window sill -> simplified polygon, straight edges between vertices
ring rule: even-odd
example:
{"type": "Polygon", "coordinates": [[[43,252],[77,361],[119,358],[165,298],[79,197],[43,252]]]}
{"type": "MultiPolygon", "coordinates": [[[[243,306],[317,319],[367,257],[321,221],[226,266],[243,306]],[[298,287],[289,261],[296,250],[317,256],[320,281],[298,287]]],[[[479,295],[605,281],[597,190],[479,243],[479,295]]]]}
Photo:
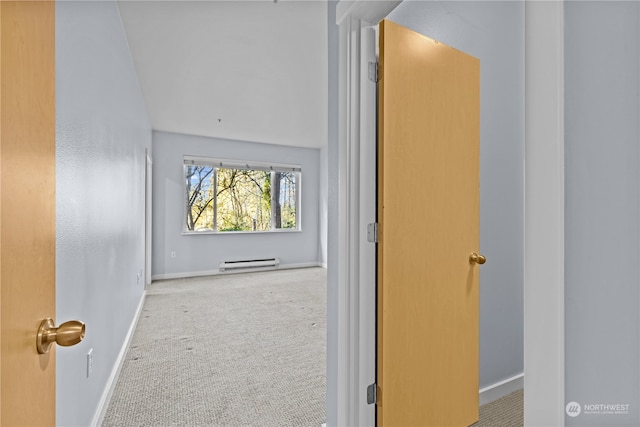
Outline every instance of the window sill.
{"type": "Polygon", "coordinates": [[[236,235],[240,234],[247,235],[258,235],[278,233],[300,233],[304,230],[298,229],[276,229],[278,230],[260,231],[225,231],[221,232],[217,231],[183,231],[182,234],[183,236],[206,235],[236,235]]]}

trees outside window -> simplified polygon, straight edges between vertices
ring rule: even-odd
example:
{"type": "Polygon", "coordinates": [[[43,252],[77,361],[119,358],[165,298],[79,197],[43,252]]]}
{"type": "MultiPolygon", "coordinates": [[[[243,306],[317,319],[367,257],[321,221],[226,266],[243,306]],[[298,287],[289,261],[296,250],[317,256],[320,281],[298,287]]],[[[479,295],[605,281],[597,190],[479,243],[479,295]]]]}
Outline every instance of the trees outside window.
{"type": "Polygon", "coordinates": [[[247,231],[298,230],[300,168],[295,166],[247,165],[240,167],[233,163],[214,161],[185,159],[186,211],[185,232],[213,231],[218,232],[247,231]]]}
{"type": "Polygon", "coordinates": [[[296,174],[292,172],[275,172],[274,186],[276,196],[275,217],[275,228],[279,229],[296,228],[296,211],[297,201],[296,190],[297,186],[296,174]]]}
{"type": "Polygon", "coordinates": [[[214,211],[213,200],[214,202],[214,191],[215,187],[212,179],[215,169],[210,166],[185,165],[187,203],[186,218],[186,226],[188,231],[195,231],[211,229],[213,223],[214,211]]]}
{"type": "Polygon", "coordinates": [[[269,231],[271,227],[271,172],[256,170],[224,169],[217,169],[217,219],[216,226],[218,231],[269,231]]]}

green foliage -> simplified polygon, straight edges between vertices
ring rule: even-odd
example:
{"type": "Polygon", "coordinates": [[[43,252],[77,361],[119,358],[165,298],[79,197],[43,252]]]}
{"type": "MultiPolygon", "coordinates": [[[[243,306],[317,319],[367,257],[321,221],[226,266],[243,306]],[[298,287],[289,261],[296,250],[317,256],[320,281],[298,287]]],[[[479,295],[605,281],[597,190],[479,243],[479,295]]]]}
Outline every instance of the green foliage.
{"type": "Polygon", "coordinates": [[[217,231],[225,232],[232,231],[242,231],[244,230],[239,227],[234,225],[234,226],[227,227],[221,228],[217,231]]]}
{"type": "Polygon", "coordinates": [[[217,172],[218,187],[217,191],[218,225],[218,231],[268,231],[271,227],[271,203],[270,195],[266,196],[267,192],[270,193],[270,171],[227,169],[219,168],[217,172]]]}

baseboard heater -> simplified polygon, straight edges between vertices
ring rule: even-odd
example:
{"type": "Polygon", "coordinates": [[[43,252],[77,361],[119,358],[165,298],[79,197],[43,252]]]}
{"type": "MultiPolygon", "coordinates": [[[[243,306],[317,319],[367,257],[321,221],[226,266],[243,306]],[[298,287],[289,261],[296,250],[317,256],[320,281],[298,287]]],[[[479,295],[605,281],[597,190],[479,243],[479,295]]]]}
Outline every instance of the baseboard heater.
{"type": "Polygon", "coordinates": [[[232,261],[224,261],[220,263],[219,270],[220,272],[224,272],[230,270],[261,268],[262,269],[271,267],[276,268],[279,264],[279,258],[269,258],[267,259],[246,260],[232,261]]]}

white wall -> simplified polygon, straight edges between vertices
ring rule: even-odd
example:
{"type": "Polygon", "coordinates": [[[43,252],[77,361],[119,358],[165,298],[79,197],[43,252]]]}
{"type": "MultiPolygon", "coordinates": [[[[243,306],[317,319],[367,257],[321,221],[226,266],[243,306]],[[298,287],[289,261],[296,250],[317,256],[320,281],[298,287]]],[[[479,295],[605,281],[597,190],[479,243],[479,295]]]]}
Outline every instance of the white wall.
{"type": "Polygon", "coordinates": [[[216,273],[221,261],[243,259],[260,259],[270,257],[278,257],[282,266],[299,266],[320,265],[320,171],[320,150],[238,141],[154,131],[153,136],[153,247],[152,274],[154,278],[180,277],[216,273]],[[297,232],[191,234],[183,234],[185,196],[183,162],[184,155],[252,161],[300,164],[302,168],[301,211],[301,221],[302,231],[297,232]],[[170,258],[175,250],[176,258],[170,258]]]}
{"type": "Polygon", "coordinates": [[[320,222],[319,251],[321,263],[325,268],[327,267],[328,247],[327,237],[328,231],[328,213],[329,209],[328,204],[328,184],[329,180],[328,147],[323,147],[320,151],[320,177],[319,200],[319,206],[320,210],[319,215],[320,222]]]}
{"type": "Polygon", "coordinates": [[[566,417],[566,426],[640,426],[640,362],[639,285],[638,250],[640,246],[640,135],[638,125],[640,110],[638,96],[640,89],[640,7],[638,2],[593,1],[565,3],[565,271],[565,403],[575,401],[582,406],[582,413],[576,417],[566,417]],[[590,404],[612,404],[629,405],[627,414],[588,414],[590,404]]]}
{"type": "Polygon", "coordinates": [[[144,292],[144,265],[144,215],[145,149],[151,148],[151,129],[116,3],[111,1],[101,2],[56,2],[56,91],[57,125],[56,156],[57,166],[56,201],[57,205],[56,238],[57,324],[73,318],[86,322],[86,339],[75,347],[57,349],[57,426],[86,426],[92,423],[116,361],[144,292]],[[88,379],[86,373],[86,354],[92,347],[94,356],[93,372],[88,379]]]}
{"type": "Polygon", "coordinates": [[[328,213],[327,218],[327,358],[327,399],[326,403],[327,425],[337,425],[338,409],[338,340],[339,336],[338,311],[339,306],[338,295],[338,238],[338,184],[339,162],[347,159],[339,159],[338,109],[339,49],[339,28],[336,24],[336,8],[337,0],[329,0],[327,4],[328,10],[327,16],[328,26],[328,74],[329,78],[328,89],[328,135],[327,158],[328,167],[327,196],[328,213]]]}
{"type": "Polygon", "coordinates": [[[480,193],[480,250],[488,258],[480,273],[480,384],[482,388],[521,374],[523,370],[523,306],[524,246],[524,3],[520,1],[404,1],[388,16],[390,20],[461,50],[480,59],[481,90],[480,193]]]}

